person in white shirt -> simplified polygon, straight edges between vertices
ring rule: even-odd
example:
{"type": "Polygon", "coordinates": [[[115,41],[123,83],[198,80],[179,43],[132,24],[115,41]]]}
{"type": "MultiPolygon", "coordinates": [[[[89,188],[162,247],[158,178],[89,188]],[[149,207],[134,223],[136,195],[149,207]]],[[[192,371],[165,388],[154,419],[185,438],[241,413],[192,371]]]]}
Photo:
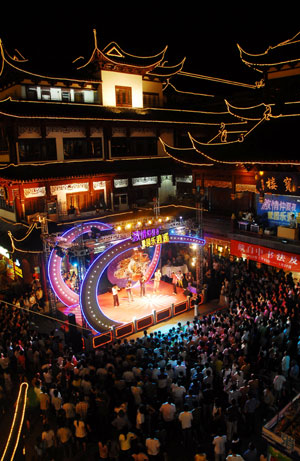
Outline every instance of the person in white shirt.
{"type": "Polygon", "coordinates": [[[44,431],[42,433],[42,440],[44,444],[46,452],[45,454],[51,459],[53,458],[56,440],[54,431],[52,430],[48,424],[47,423],[44,427],[44,431]]]}
{"type": "Polygon", "coordinates": [[[115,285],[112,287],[113,303],[113,304],[115,308],[119,306],[119,302],[118,293],[119,289],[117,285],[115,285]]]}
{"type": "Polygon", "coordinates": [[[157,293],[159,290],[160,282],[162,273],[161,275],[161,273],[160,269],[157,269],[156,273],[155,271],[154,280],[154,293],[157,293]]]}
{"type": "Polygon", "coordinates": [[[190,445],[192,437],[192,425],[193,417],[192,413],[189,409],[188,405],[184,403],[183,410],[180,414],[179,413],[178,419],[181,425],[182,432],[183,444],[186,448],[190,445]]]}
{"type": "Polygon", "coordinates": [[[226,435],[218,435],[216,436],[215,436],[212,443],[213,443],[215,456],[215,461],[224,461],[225,459],[225,454],[227,438],[226,435]]]}
{"type": "Polygon", "coordinates": [[[276,397],[279,398],[281,397],[282,392],[285,381],[286,383],[286,378],[281,374],[277,374],[274,379],[273,381],[273,385],[276,397]]]}

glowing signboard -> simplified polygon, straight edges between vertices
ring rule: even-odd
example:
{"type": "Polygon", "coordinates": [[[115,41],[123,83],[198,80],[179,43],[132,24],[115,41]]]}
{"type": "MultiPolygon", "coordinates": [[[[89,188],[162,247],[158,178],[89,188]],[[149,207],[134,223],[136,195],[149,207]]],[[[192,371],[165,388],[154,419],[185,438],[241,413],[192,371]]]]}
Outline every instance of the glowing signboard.
{"type": "Polygon", "coordinates": [[[170,233],[166,232],[150,238],[143,239],[141,242],[141,247],[144,248],[145,248],[169,242],[169,234],[170,233]]]}
{"type": "Polygon", "coordinates": [[[132,242],[141,242],[142,249],[143,248],[145,248],[154,246],[160,244],[169,242],[169,235],[168,231],[160,233],[160,228],[158,227],[159,228],[154,228],[141,230],[137,230],[133,232],[132,231],[131,238],[132,242]]]}
{"type": "Polygon", "coordinates": [[[160,228],[158,227],[159,228],[154,228],[141,230],[137,230],[132,232],[131,237],[132,242],[136,242],[144,240],[148,238],[152,238],[158,236],[160,232],[160,228]]]}

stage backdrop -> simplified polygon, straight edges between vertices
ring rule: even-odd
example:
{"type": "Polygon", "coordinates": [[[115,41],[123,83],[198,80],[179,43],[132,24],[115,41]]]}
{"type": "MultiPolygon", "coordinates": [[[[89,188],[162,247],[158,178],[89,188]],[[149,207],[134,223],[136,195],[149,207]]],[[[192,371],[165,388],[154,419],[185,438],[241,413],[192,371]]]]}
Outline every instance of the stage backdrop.
{"type": "Polygon", "coordinates": [[[151,261],[153,249],[152,248],[146,251],[144,250],[136,250],[132,249],[120,255],[108,266],[107,273],[107,277],[110,282],[119,286],[120,288],[124,288],[129,278],[133,283],[139,280],[141,273],[145,273],[151,261]]]}

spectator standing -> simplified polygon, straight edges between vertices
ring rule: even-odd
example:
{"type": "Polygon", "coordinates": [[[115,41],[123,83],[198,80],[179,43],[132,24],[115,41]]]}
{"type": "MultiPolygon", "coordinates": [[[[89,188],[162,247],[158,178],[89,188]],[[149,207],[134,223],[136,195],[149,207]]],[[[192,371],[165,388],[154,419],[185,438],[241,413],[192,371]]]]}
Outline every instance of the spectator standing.
{"type": "Polygon", "coordinates": [[[192,424],[193,418],[192,411],[190,411],[188,405],[184,403],[183,410],[178,416],[178,419],[181,425],[181,431],[183,443],[184,447],[188,447],[190,445],[192,438],[192,424]]]}
{"type": "Polygon", "coordinates": [[[153,433],[151,433],[149,437],[146,439],[145,443],[147,451],[147,455],[148,455],[150,461],[156,461],[159,459],[160,451],[160,441],[155,437],[153,433]]]}
{"type": "Polygon", "coordinates": [[[226,449],[226,445],[227,439],[226,435],[218,435],[216,436],[215,436],[212,443],[214,448],[215,461],[224,461],[225,459],[226,449]]]}

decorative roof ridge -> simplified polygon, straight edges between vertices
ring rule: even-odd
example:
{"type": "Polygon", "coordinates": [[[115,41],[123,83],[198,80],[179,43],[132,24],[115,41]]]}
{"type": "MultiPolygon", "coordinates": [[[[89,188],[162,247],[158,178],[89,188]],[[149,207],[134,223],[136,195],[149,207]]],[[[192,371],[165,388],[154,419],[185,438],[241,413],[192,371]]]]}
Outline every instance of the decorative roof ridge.
{"type": "Polygon", "coordinates": [[[162,76],[162,73],[156,72],[161,69],[163,71],[167,70],[171,71],[168,74],[164,73],[163,74],[164,77],[168,76],[171,77],[179,73],[180,74],[183,68],[184,64],[186,60],[186,56],[177,64],[172,66],[168,66],[166,65],[167,61],[164,61],[161,66],[160,64],[154,68],[156,70],[151,70],[146,73],[147,74],[153,76],[158,76],[158,77],[162,76]]]}
{"type": "Polygon", "coordinates": [[[275,106],[275,104],[269,104],[261,103],[256,105],[244,107],[240,107],[234,106],[228,102],[229,101],[225,99],[225,103],[227,107],[228,112],[235,117],[244,119],[249,121],[260,120],[263,118],[265,118],[269,119],[272,115],[272,107],[270,106],[275,106]],[[259,108],[263,108],[264,110],[261,116],[252,117],[243,115],[239,115],[235,113],[234,112],[233,110],[245,111],[248,112],[252,111],[259,109],[259,108]]]}
{"type": "Polygon", "coordinates": [[[261,70],[256,68],[256,66],[263,67],[267,67],[279,65],[288,64],[299,62],[300,58],[290,59],[276,62],[272,63],[262,63],[258,62],[248,61],[244,57],[255,58],[260,58],[263,56],[267,56],[270,52],[275,50],[281,47],[298,44],[300,43],[300,39],[298,39],[300,32],[296,33],[292,38],[279,43],[273,46],[270,45],[264,52],[260,53],[250,53],[246,51],[238,44],[237,45],[238,51],[239,49],[240,59],[248,66],[255,69],[259,72],[264,72],[261,70]]]}
{"type": "MultiPolygon", "coordinates": [[[[29,60],[24,57],[20,52],[19,50],[15,49],[16,55],[12,56],[5,48],[2,39],[0,39],[0,45],[2,58],[3,58],[4,60],[6,55],[11,61],[21,63],[29,62],[29,60]]],[[[7,59],[6,59],[7,61],[9,60],[7,59]]]]}
{"type": "MultiPolygon", "coordinates": [[[[75,78],[61,77],[54,77],[40,74],[31,72],[27,70],[20,68],[14,64],[14,63],[7,59],[6,55],[13,60],[6,52],[3,45],[2,41],[0,39],[0,52],[2,60],[0,71],[0,77],[2,76],[4,69],[5,64],[6,64],[13,69],[30,77],[48,80],[55,80],[75,82],[84,83],[84,82],[95,83],[100,83],[100,80],[87,80],[75,78]]],[[[24,60],[17,60],[18,63],[30,62],[24,58],[24,60]]]]}
{"type": "Polygon", "coordinates": [[[235,86],[239,86],[252,89],[257,89],[263,86],[263,82],[259,82],[254,84],[247,84],[240,82],[233,81],[217,77],[213,77],[205,75],[198,74],[186,72],[181,72],[178,74],[184,76],[188,77],[211,81],[220,83],[233,85],[235,86]]]}
{"type": "MultiPolygon", "coordinates": [[[[245,138],[257,128],[263,121],[268,120],[268,118],[264,117],[261,119],[246,132],[244,133],[240,133],[238,138],[235,140],[231,141],[227,141],[227,135],[228,133],[226,129],[226,125],[225,124],[221,124],[220,130],[217,136],[211,139],[209,142],[205,143],[197,140],[189,133],[188,134],[192,143],[192,144],[197,151],[196,145],[205,146],[210,146],[208,147],[215,146],[225,146],[237,144],[245,141],[245,138]],[[212,142],[216,139],[220,137],[221,141],[222,142],[212,142]]],[[[198,152],[204,155],[203,152],[200,151],[198,152]]],[[[211,160],[213,160],[212,157],[211,160]]]]}
{"type": "Polygon", "coordinates": [[[167,84],[163,87],[163,91],[165,91],[169,86],[176,92],[182,94],[187,94],[195,96],[200,96],[212,98],[215,98],[215,95],[200,93],[191,92],[179,90],[172,84],[170,82],[168,78],[167,80],[167,84]]]}
{"type": "Polygon", "coordinates": [[[239,50],[239,51],[248,56],[256,57],[259,56],[263,56],[269,53],[271,50],[281,47],[281,46],[292,45],[296,43],[300,43],[300,38],[299,40],[295,40],[300,34],[300,32],[297,33],[297,34],[292,37],[292,38],[279,43],[276,45],[272,46],[270,45],[264,52],[260,53],[252,53],[246,52],[238,43],[237,46],[239,50]]]}
{"type": "MultiPolygon", "coordinates": [[[[245,160],[237,160],[231,161],[218,159],[207,154],[198,146],[205,148],[209,147],[212,148],[217,147],[218,149],[221,145],[226,148],[229,144],[237,146],[240,143],[245,141],[247,136],[266,119],[263,119],[257,124],[244,136],[237,140],[233,142],[213,143],[202,143],[196,140],[192,137],[190,133],[188,133],[189,137],[196,152],[198,153],[209,161],[211,161],[217,164],[232,165],[252,165],[259,164],[274,165],[278,165],[278,160],[270,161],[261,160],[257,161],[245,160]]],[[[286,165],[295,165],[299,166],[299,162],[289,160],[284,162],[284,161],[279,164],[286,165]]]]}
{"type": "MultiPolygon", "coordinates": [[[[196,166],[212,166],[215,164],[213,163],[204,163],[202,164],[198,162],[191,162],[180,159],[172,155],[168,152],[167,148],[173,150],[177,150],[181,152],[184,151],[195,152],[195,149],[193,148],[176,148],[172,146],[169,145],[163,141],[161,137],[159,137],[159,141],[160,141],[163,147],[165,153],[171,158],[176,161],[178,161],[181,163],[196,166]]],[[[207,159],[207,156],[203,156],[206,157],[207,159]]]]}
{"type": "MultiPolygon", "coordinates": [[[[157,58],[157,62],[152,63],[148,66],[142,65],[144,66],[135,65],[135,67],[139,67],[144,68],[151,67],[159,65],[164,58],[168,45],[160,52],[155,55],[146,57],[133,55],[126,52],[115,42],[111,42],[107,45],[101,51],[98,47],[96,31],[97,30],[93,29],[94,39],[94,49],[92,53],[90,58],[88,59],[86,63],[81,66],[77,67],[77,71],[89,65],[95,58],[96,54],[100,55],[104,59],[114,64],[120,64],[120,63],[111,57],[120,57],[124,58],[126,57],[142,59],[152,59],[157,58]],[[109,49],[116,49],[116,55],[115,55],[105,51],[109,49]]],[[[125,62],[121,64],[123,65],[129,67],[133,67],[125,62]]],[[[76,58],[78,59],[72,62],[76,62],[80,58],[76,58]]]]}

